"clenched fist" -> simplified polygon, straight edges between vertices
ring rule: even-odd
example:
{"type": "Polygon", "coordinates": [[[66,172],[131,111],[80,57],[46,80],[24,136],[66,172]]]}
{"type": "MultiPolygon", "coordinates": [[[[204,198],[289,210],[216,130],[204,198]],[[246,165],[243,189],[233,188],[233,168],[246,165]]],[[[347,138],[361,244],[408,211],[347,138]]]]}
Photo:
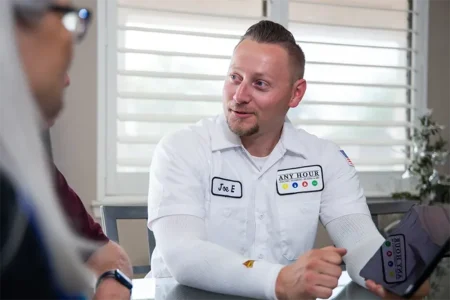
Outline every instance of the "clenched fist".
{"type": "Polygon", "coordinates": [[[279,300],[284,300],[299,299],[306,300],[320,298],[325,299],[331,297],[333,289],[337,287],[339,278],[342,273],[341,265],[342,261],[342,257],[346,254],[346,249],[331,246],[323,248],[311,250],[303,255],[294,263],[283,268],[279,274],[276,283],[276,295],[279,300]]]}

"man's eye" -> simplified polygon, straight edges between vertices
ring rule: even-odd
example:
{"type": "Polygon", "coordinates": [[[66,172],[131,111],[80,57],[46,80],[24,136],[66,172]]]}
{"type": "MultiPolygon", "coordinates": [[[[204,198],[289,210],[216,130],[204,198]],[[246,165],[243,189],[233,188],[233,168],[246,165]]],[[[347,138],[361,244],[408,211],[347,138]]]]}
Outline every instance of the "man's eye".
{"type": "Polygon", "coordinates": [[[259,87],[267,87],[267,83],[263,81],[259,80],[254,83],[259,87]]]}
{"type": "Polygon", "coordinates": [[[231,81],[239,81],[240,79],[240,77],[239,76],[235,74],[230,74],[232,75],[229,75],[231,81]]]}

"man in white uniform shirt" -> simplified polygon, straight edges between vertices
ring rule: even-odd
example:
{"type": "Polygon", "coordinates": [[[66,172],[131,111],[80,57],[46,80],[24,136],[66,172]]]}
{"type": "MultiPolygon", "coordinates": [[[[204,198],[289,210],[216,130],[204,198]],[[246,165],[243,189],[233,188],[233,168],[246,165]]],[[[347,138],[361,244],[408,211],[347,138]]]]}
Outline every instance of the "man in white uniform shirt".
{"type": "MultiPolygon", "coordinates": [[[[297,106],[304,96],[307,84],[303,78],[305,61],[304,55],[291,33],[280,25],[269,21],[262,21],[249,28],[235,49],[223,89],[223,115],[201,121],[197,124],[164,137],[155,150],[150,173],[148,204],[149,216],[148,225],[156,236],[156,247],[152,261],[152,276],[157,277],[173,277],[182,284],[210,291],[256,298],[281,299],[299,299],[328,298],[337,285],[341,270],[342,257],[353,280],[363,286],[367,285],[359,275],[359,271],[384,241],[372,221],[365,197],[353,165],[337,145],[295,128],[286,117],[288,110],[297,106]],[[312,250],[319,218],[336,246],[312,250]]],[[[388,296],[381,286],[369,281],[367,287],[382,297],[388,296]]]]}

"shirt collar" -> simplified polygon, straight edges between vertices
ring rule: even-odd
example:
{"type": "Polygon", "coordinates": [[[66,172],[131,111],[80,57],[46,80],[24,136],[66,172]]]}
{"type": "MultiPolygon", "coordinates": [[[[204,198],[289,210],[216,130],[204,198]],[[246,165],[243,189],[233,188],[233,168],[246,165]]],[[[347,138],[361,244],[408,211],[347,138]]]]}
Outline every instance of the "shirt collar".
{"type": "Polygon", "coordinates": [[[286,116],[281,137],[280,138],[281,144],[286,150],[302,156],[306,158],[306,148],[304,143],[306,139],[301,139],[301,132],[297,129],[295,127],[290,120],[286,116]]]}
{"type": "Polygon", "coordinates": [[[222,113],[215,121],[215,129],[213,134],[211,144],[212,142],[212,151],[215,151],[242,146],[240,138],[229,129],[225,116],[222,113]]]}
{"type": "MultiPolygon", "coordinates": [[[[214,133],[212,137],[212,151],[217,151],[226,149],[230,148],[241,147],[242,145],[240,138],[234,133],[229,128],[224,115],[222,113],[216,120],[214,133]]],[[[282,151],[289,151],[302,156],[306,157],[306,148],[303,143],[299,140],[299,136],[298,131],[287,117],[286,117],[283,128],[282,134],[276,148],[280,146],[282,151]]]]}

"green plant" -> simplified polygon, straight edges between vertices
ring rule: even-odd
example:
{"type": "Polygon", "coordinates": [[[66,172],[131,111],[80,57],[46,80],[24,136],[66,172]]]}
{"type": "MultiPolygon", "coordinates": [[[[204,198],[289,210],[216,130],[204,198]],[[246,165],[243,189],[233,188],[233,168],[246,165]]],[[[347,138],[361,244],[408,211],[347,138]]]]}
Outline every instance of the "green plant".
{"type": "Polygon", "coordinates": [[[414,129],[414,133],[412,138],[413,144],[411,148],[411,161],[402,177],[405,179],[414,179],[418,182],[415,192],[406,191],[395,193],[391,196],[395,199],[406,199],[418,200],[424,204],[433,204],[433,202],[450,203],[449,195],[450,193],[450,176],[447,174],[439,174],[437,167],[444,164],[449,153],[446,148],[447,142],[441,137],[442,126],[432,120],[431,112],[426,114],[419,119],[419,126],[414,129]]]}

